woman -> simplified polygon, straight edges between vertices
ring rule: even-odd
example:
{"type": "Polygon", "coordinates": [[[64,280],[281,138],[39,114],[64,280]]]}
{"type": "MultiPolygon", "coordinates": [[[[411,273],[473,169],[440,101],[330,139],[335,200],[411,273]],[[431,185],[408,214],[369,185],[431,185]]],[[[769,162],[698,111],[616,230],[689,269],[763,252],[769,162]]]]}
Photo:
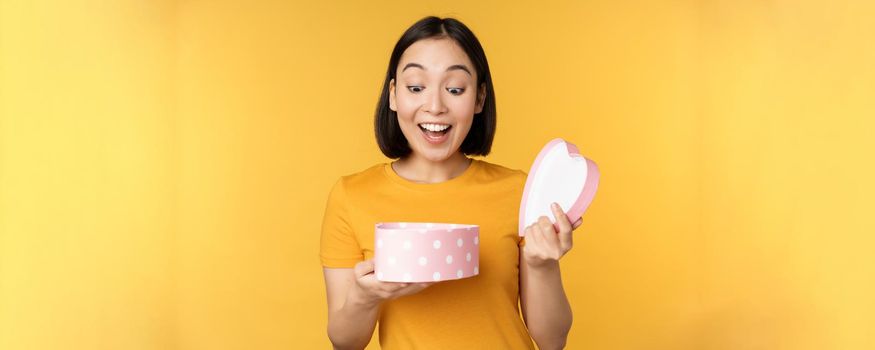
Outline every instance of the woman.
{"type": "Polygon", "coordinates": [[[541,349],[563,349],[573,318],[562,286],[558,260],[572,248],[572,225],[560,207],[553,208],[556,225],[545,216],[525,229],[524,239],[516,232],[519,205],[527,173],[468,157],[489,154],[496,125],[496,109],[491,77],[484,51],[474,34],[462,23],[451,18],[426,17],[406,30],[393,50],[375,118],[376,141],[385,155],[398,161],[378,164],[359,172],[341,177],[332,188],[323,220],[320,256],[324,271],[328,301],[328,336],[336,349],[363,349],[369,342],[379,320],[379,339],[382,349],[534,349],[533,339],[541,349]],[[479,276],[434,283],[398,283],[377,281],[373,273],[374,223],[395,221],[463,223],[480,225],[480,248],[479,276]]]}

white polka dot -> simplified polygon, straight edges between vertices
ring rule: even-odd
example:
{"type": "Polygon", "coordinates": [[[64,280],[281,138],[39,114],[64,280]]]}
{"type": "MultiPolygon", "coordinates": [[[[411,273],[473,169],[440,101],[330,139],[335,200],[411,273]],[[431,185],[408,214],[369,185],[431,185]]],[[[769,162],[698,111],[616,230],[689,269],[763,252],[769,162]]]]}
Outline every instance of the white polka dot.
{"type": "Polygon", "coordinates": [[[433,280],[438,281],[436,280],[440,280],[441,276],[440,272],[434,272],[433,276],[433,280]]]}
{"type": "Polygon", "coordinates": [[[382,248],[383,246],[383,242],[381,239],[377,241],[377,246],[378,248],[382,248]]]}
{"type": "Polygon", "coordinates": [[[477,245],[479,244],[479,236],[475,236],[474,239],[474,244],[477,245]]]}
{"type": "Polygon", "coordinates": [[[450,227],[452,229],[454,229],[458,226],[455,224],[451,224],[450,227]]]}
{"type": "Polygon", "coordinates": [[[378,272],[377,275],[378,280],[383,280],[383,272],[378,272]]]}
{"type": "Polygon", "coordinates": [[[407,282],[411,281],[412,278],[410,273],[404,273],[403,278],[404,281],[407,282]]]}
{"type": "Polygon", "coordinates": [[[388,262],[390,265],[394,265],[396,262],[397,261],[395,257],[393,256],[389,256],[388,258],[388,262]]]}
{"type": "Polygon", "coordinates": [[[440,240],[436,240],[433,242],[433,246],[435,249],[439,249],[441,246],[441,242],[440,240]]]}
{"type": "Polygon", "coordinates": [[[410,250],[412,247],[412,243],[409,241],[405,241],[403,244],[403,248],[406,250],[410,250]]]}
{"type": "Polygon", "coordinates": [[[475,275],[479,274],[479,270],[478,266],[475,266],[474,269],[474,273],[475,275]]]}
{"type": "Polygon", "coordinates": [[[448,255],[446,258],[446,262],[447,264],[451,264],[453,260],[453,256],[452,255],[448,255]]]}
{"type": "Polygon", "coordinates": [[[400,227],[402,228],[404,228],[408,225],[405,223],[400,223],[400,227]]]}
{"type": "Polygon", "coordinates": [[[423,256],[421,257],[420,257],[418,261],[420,265],[424,266],[425,265],[427,264],[427,258],[423,256]]]}
{"type": "Polygon", "coordinates": [[[466,261],[470,262],[472,257],[470,252],[466,254],[466,261]]]}
{"type": "Polygon", "coordinates": [[[457,245],[458,247],[462,247],[462,246],[464,242],[462,238],[459,238],[457,241],[457,245]]]}
{"type": "Polygon", "coordinates": [[[431,228],[435,225],[432,223],[427,223],[426,226],[427,228],[431,228]]]}
{"type": "Polygon", "coordinates": [[[460,268],[457,272],[457,278],[462,278],[463,276],[463,272],[460,268]]]}

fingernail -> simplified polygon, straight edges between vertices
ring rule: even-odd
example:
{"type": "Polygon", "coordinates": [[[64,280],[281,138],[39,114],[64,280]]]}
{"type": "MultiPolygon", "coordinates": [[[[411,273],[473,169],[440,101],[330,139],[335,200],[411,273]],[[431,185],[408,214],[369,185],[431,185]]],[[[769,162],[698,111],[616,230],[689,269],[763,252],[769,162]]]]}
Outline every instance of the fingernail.
{"type": "Polygon", "coordinates": [[[551,206],[553,209],[557,209],[558,211],[559,207],[558,203],[554,202],[551,205],[551,206]]]}

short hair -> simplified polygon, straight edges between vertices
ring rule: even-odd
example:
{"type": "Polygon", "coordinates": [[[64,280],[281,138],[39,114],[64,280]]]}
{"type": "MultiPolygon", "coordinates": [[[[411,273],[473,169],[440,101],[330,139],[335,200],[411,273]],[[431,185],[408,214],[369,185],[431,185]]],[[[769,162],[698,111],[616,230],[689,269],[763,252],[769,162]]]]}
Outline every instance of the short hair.
{"type": "Polygon", "coordinates": [[[403,52],[414,43],[420,40],[446,38],[452,39],[461,46],[473,64],[477,77],[477,91],[485,83],[486,92],[482,111],[474,115],[472,125],[460,147],[461,152],[467,155],[489,155],[496,128],[496,107],[492,81],[485,53],[479,41],[466,25],[454,18],[443,18],[428,16],[418,21],[406,30],[396,44],[391,56],[380,98],[376,108],[374,125],[377,142],[383,154],[390,158],[402,158],[413,152],[401,130],[397,118],[397,112],[391,110],[389,102],[389,89],[390,81],[395,78],[396,70],[403,52]]]}

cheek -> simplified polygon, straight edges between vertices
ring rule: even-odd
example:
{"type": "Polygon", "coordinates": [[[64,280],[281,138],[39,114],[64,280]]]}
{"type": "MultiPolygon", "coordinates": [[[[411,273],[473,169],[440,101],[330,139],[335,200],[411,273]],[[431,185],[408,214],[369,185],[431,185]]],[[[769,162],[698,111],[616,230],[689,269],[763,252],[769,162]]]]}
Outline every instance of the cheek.
{"type": "Polygon", "coordinates": [[[451,101],[447,102],[447,106],[450,111],[452,115],[456,116],[458,122],[470,125],[473,119],[474,112],[476,107],[473,100],[466,98],[455,98],[451,101]]]}
{"type": "Polygon", "coordinates": [[[466,97],[455,97],[447,102],[448,107],[459,114],[465,115],[472,114],[475,109],[475,102],[473,99],[466,97]]]}
{"type": "Polygon", "coordinates": [[[415,113],[418,109],[421,104],[416,99],[409,96],[398,96],[396,99],[396,106],[399,117],[403,118],[408,119],[412,118],[415,113]]]}

